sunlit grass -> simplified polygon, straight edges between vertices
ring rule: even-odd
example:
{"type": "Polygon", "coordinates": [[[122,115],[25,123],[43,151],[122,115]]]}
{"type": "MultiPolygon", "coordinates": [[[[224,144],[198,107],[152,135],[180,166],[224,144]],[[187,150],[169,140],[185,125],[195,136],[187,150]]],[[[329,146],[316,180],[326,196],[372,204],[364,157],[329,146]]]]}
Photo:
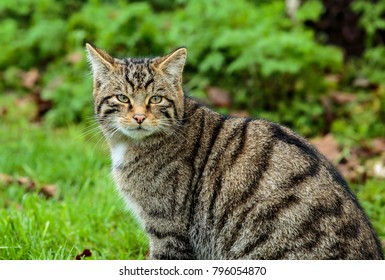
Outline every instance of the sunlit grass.
{"type": "MultiPolygon", "coordinates": [[[[73,259],[85,249],[90,249],[93,255],[87,259],[143,259],[146,253],[147,241],[142,231],[132,217],[125,209],[124,204],[115,190],[110,174],[110,161],[106,145],[95,132],[86,134],[90,128],[83,126],[73,126],[57,129],[40,124],[33,124],[27,120],[29,109],[21,107],[16,110],[11,110],[0,120],[0,172],[13,177],[15,181],[9,184],[0,183],[0,259],[73,259]],[[44,197],[38,190],[47,183],[56,186],[56,194],[51,198],[44,197]],[[21,176],[26,177],[36,183],[36,189],[29,191],[15,180],[21,176]]],[[[0,104],[6,103],[10,109],[14,106],[14,101],[0,98],[0,104]]]]}

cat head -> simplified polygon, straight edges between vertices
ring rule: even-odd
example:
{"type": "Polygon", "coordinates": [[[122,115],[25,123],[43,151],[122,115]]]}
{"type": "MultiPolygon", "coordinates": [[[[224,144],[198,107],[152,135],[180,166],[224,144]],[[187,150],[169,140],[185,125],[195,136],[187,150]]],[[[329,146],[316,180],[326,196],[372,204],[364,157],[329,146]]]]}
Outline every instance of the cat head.
{"type": "Polygon", "coordinates": [[[105,134],[124,135],[132,139],[141,140],[148,137],[172,133],[175,128],[183,117],[184,97],[182,86],[182,73],[188,51],[184,48],[180,48],[165,56],[152,58],[128,58],[120,59],[114,58],[101,49],[86,44],[88,60],[92,69],[94,83],[93,90],[95,115],[105,134]]]}

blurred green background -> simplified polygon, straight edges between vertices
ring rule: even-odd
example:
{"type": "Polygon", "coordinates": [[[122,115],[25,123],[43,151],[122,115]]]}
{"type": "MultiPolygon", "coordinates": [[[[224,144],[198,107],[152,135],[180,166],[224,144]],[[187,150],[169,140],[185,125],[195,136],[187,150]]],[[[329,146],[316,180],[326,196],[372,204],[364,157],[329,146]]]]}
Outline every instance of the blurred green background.
{"type": "Polygon", "coordinates": [[[109,173],[110,163],[108,149],[92,117],[92,78],[85,58],[84,43],[89,42],[117,57],[155,56],[165,54],[180,46],[188,47],[188,58],[184,78],[186,92],[223,114],[264,118],[287,125],[312,141],[339,169],[351,184],[381,238],[385,239],[385,0],[372,1],[358,0],[327,1],[315,0],[249,0],[225,1],[209,0],[89,1],[17,0],[0,2],[0,153],[0,259],[143,259],[147,250],[147,240],[133,218],[126,211],[114,187],[109,173]]]}

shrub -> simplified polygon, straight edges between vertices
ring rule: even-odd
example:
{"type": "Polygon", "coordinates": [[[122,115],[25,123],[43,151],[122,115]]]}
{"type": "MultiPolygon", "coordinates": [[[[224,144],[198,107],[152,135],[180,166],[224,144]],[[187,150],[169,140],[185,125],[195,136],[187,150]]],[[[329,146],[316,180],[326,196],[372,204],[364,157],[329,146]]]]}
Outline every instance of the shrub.
{"type": "MultiPolygon", "coordinates": [[[[322,109],[318,98],[325,90],[323,73],[340,71],[343,57],[338,49],[317,42],[314,32],[303,25],[306,19],[315,19],[323,12],[319,1],[307,1],[298,12],[296,19],[291,19],[286,15],[284,1],[211,1],[195,0],[173,1],[168,4],[164,1],[136,2],[128,3],[121,1],[91,1],[87,2],[46,0],[40,1],[24,0],[20,6],[15,2],[0,3],[0,20],[2,27],[0,42],[5,47],[0,56],[0,69],[5,73],[10,66],[26,69],[38,66],[44,74],[41,83],[43,97],[54,101],[55,105],[46,118],[57,125],[82,120],[91,113],[91,81],[88,68],[84,60],[84,42],[91,42],[117,56],[160,55],[179,46],[188,46],[189,54],[186,76],[187,88],[200,97],[205,97],[204,88],[213,85],[225,88],[230,92],[234,108],[246,110],[255,115],[272,117],[276,120],[298,127],[322,127],[322,109]],[[68,62],[68,54],[78,53],[83,55],[83,61],[68,62]]],[[[306,134],[311,134],[310,130],[303,129],[306,134]]]]}

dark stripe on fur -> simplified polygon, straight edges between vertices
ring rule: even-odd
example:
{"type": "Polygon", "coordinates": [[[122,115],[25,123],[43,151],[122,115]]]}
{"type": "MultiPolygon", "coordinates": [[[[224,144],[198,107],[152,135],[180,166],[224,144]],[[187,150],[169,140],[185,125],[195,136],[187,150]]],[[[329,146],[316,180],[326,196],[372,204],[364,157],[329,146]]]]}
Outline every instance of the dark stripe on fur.
{"type": "Polygon", "coordinates": [[[318,174],[320,169],[319,162],[320,161],[314,160],[312,162],[307,169],[300,173],[295,175],[292,175],[289,179],[279,186],[279,188],[288,189],[294,188],[298,186],[303,183],[303,182],[309,178],[314,177],[318,174]]]}
{"type": "Polygon", "coordinates": [[[246,244],[243,249],[240,250],[240,253],[236,254],[236,258],[240,258],[244,257],[248,255],[253,251],[255,250],[255,248],[263,244],[269,239],[269,235],[268,235],[265,233],[262,234],[246,244]]]}
{"type": "MultiPolygon", "coordinates": [[[[241,214],[238,216],[238,220],[236,222],[231,228],[230,233],[222,233],[222,230],[225,224],[228,220],[228,218],[232,213],[229,211],[225,211],[224,213],[219,220],[216,229],[218,233],[218,235],[221,234],[226,234],[225,238],[224,239],[225,244],[224,245],[224,250],[225,252],[229,252],[233,245],[236,241],[238,237],[236,233],[240,234],[241,232],[242,225],[246,219],[250,211],[254,208],[255,204],[252,205],[247,207],[243,206],[244,207],[241,214]]],[[[230,210],[234,210],[232,209],[230,208],[230,210]]]]}
{"type": "Polygon", "coordinates": [[[160,112],[168,119],[172,119],[172,117],[168,111],[167,112],[167,108],[163,108],[165,109],[161,109],[160,112]]]}
{"type": "MultiPolygon", "coordinates": [[[[208,159],[211,153],[212,149],[221,130],[224,124],[226,118],[222,116],[221,117],[217,123],[212,133],[211,140],[209,145],[206,151],[206,154],[204,159],[200,166],[199,170],[197,171],[198,177],[193,190],[192,197],[191,205],[190,207],[189,224],[190,226],[193,222],[193,218],[196,212],[196,210],[198,199],[199,196],[202,188],[202,183],[200,182],[203,171],[207,164],[208,159]]],[[[205,122],[207,120],[203,120],[205,121],[202,121],[202,127],[205,122]]],[[[199,142],[199,146],[198,149],[200,147],[200,143],[199,142]]],[[[196,148],[195,146],[194,149],[196,148]]]]}
{"type": "MultiPolygon", "coordinates": [[[[274,141],[268,141],[265,147],[261,147],[261,154],[256,156],[259,160],[255,169],[256,169],[255,176],[253,180],[249,183],[242,195],[235,203],[236,207],[241,207],[246,201],[250,199],[254,199],[254,192],[258,189],[259,183],[262,178],[263,174],[266,172],[270,165],[270,161],[272,156],[272,148],[274,145],[274,141]]],[[[229,211],[218,220],[222,221],[226,221],[230,212],[229,211]]],[[[233,209],[231,212],[235,211],[233,209]]]]}
{"type": "Polygon", "coordinates": [[[305,221],[301,223],[299,227],[302,231],[300,231],[296,238],[297,240],[305,237],[309,239],[317,240],[319,242],[320,237],[319,227],[318,229],[319,220],[326,217],[330,216],[339,217],[342,213],[342,199],[337,196],[333,202],[331,207],[326,205],[321,204],[317,205],[311,207],[308,212],[308,216],[305,221]]]}
{"type": "Polygon", "coordinates": [[[212,162],[216,162],[215,168],[212,171],[213,174],[216,174],[215,182],[213,188],[213,193],[210,202],[208,212],[208,222],[212,227],[214,224],[214,207],[216,203],[218,195],[222,188],[222,178],[225,167],[222,164],[220,167],[220,162],[226,161],[228,160],[225,155],[228,149],[229,145],[240,139],[236,136],[241,134],[241,136],[247,125],[245,121],[242,126],[237,126],[231,131],[226,135],[225,143],[222,143],[221,149],[223,149],[223,153],[217,152],[216,157],[211,159],[212,162]],[[217,167],[220,170],[216,170],[217,167]]]}
{"type": "Polygon", "coordinates": [[[272,122],[271,127],[273,134],[273,138],[274,136],[277,140],[282,141],[286,143],[291,145],[295,145],[299,150],[301,150],[304,155],[308,155],[315,159],[319,159],[319,155],[315,149],[298,138],[292,135],[287,134],[279,125],[273,123],[272,122]]]}
{"type": "Polygon", "coordinates": [[[118,109],[110,108],[112,109],[108,109],[103,112],[104,117],[105,116],[113,113],[119,112],[119,110],[118,109]]]}
{"type": "MultiPolygon", "coordinates": [[[[229,216],[233,214],[239,208],[245,206],[249,200],[256,200],[255,193],[258,189],[259,185],[264,173],[267,171],[270,165],[270,161],[272,156],[272,148],[274,144],[274,141],[270,141],[266,143],[266,147],[261,147],[261,153],[258,164],[254,179],[250,182],[242,196],[237,200],[233,203],[234,207],[230,206],[229,208],[225,210],[218,220],[219,221],[215,228],[220,235],[224,226],[229,219],[229,216]]],[[[251,207],[244,208],[235,225],[230,232],[230,234],[224,233],[228,237],[225,241],[225,250],[229,251],[230,249],[237,240],[241,234],[241,230],[239,230],[244,222],[248,214],[254,207],[254,202],[251,207]],[[230,236],[232,240],[228,240],[230,236]]]]}
{"type": "Polygon", "coordinates": [[[126,81],[131,87],[133,91],[135,89],[135,85],[130,79],[128,75],[128,73],[126,73],[125,78],[126,81]]]}
{"type": "Polygon", "coordinates": [[[168,231],[170,232],[161,232],[152,227],[146,227],[146,231],[151,235],[152,235],[159,239],[171,238],[183,243],[189,244],[189,239],[185,236],[181,234],[178,232],[168,231]]]}
{"type": "Polygon", "coordinates": [[[232,165],[236,162],[239,157],[239,156],[244,154],[244,147],[248,140],[247,137],[247,132],[249,124],[252,120],[253,119],[248,118],[247,119],[246,118],[242,124],[241,133],[241,134],[239,138],[238,145],[239,146],[235,149],[236,153],[232,156],[230,165],[232,165]]]}
{"type": "MultiPolygon", "coordinates": [[[[184,198],[182,202],[182,205],[187,205],[192,202],[191,198],[195,196],[196,189],[197,187],[197,181],[194,180],[196,173],[195,167],[195,163],[196,157],[201,146],[201,143],[202,137],[199,137],[203,134],[204,128],[204,121],[201,121],[202,125],[199,126],[199,130],[198,132],[193,139],[195,141],[192,146],[193,146],[191,153],[186,156],[185,161],[186,163],[187,161],[187,166],[191,166],[191,177],[189,181],[192,187],[192,191],[187,191],[184,198]]],[[[191,213],[189,218],[191,218],[192,218],[191,213]]],[[[191,223],[191,219],[190,219],[189,223],[191,223]]]]}
{"type": "Polygon", "coordinates": [[[99,103],[96,108],[96,113],[99,114],[100,114],[101,108],[105,102],[106,102],[111,98],[115,96],[116,95],[110,95],[105,97],[99,102],[99,103]]]}
{"type": "Polygon", "coordinates": [[[171,103],[172,108],[173,110],[174,118],[179,119],[179,118],[176,108],[175,102],[172,100],[168,99],[168,102],[171,103]]]}
{"type": "Polygon", "coordinates": [[[154,80],[155,79],[151,78],[147,81],[146,82],[144,86],[144,89],[147,90],[148,86],[152,84],[154,81],[154,80]]]}

